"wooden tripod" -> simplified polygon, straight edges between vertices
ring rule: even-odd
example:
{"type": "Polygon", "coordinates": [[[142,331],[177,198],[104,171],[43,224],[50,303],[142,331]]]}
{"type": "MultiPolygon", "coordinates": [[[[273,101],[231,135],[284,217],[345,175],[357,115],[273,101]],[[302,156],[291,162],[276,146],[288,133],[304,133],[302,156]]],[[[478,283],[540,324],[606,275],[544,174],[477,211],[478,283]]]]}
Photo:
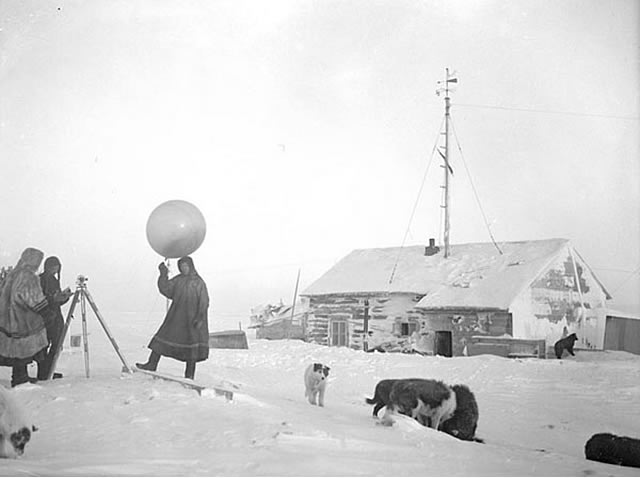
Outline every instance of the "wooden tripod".
{"type": "Polygon", "coordinates": [[[86,313],[86,302],[88,301],[90,305],[121,361],[123,365],[123,370],[129,373],[133,373],[133,371],[122,354],[113,336],[110,332],[105,321],[87,288],[86,282],[88,279],[82,275],[77,277],[77,286],[67,316],[60,340],[49,370],[47,379],[51,380],[55,371],[58,359],[63,347],[64,340],[68,332],[73,317],[73,313],[78,303],[81,305],[82,323],[84,355],[86,376],[88,379],[90,375],[89,362],[89,354],[87,328],[86,313]]]}

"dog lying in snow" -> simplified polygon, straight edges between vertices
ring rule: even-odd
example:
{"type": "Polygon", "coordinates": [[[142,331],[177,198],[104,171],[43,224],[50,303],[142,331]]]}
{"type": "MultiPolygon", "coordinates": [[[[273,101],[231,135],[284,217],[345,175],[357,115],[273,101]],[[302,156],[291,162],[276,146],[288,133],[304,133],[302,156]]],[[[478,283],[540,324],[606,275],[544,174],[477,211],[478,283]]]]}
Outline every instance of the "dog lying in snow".
{"type": "Polygon", "coordinates": [[[618,436],[608,433],[600,433],[592,436],[585,444],[585,453],[586,459],[610,464],[640,468],[640,443],[638,439],[622,436],[618,436]]]}
{"type": "Polygon", "coordinates": [[[318,396],[318,406],[324,407],[324,395],[330,368],[320,363],[309,364],[304,374],[305,390],[305,395],[311,404],[316,405],[318,396]]]}
{"type": "Polygon", "coordinates": [[[456,408],[453,414],[449,419],[442,421],[438,429],[455,437],[462,440],[479,442],[483,444],[483,440],[475,437],[476,430],[479,416],[478,406],[474,395],[468,387],[464,385],[459,384],[451,387],[455,394],[456,398],[456,408]]]}
{"type": "Polygon", "coordinates": [[[34,426],[28,422],[23,411],[10,391],[0,385],[0,458],[16,458],[24,453],[25,446],[30,441],[32,432],[37,430],[34,426]]]}
{"type": "Polygon", "coordinates": [[[574,344],[578,339],[575,332],[560,340],[555,343],[554,348],[557,359],[562,359],[563,351],[566,350],[573,356],[575,355],[573,351],[574,344]]]}
{"type": "Polygon", "coordinates": [[[391,415],[398,413],[414,418],[421,424],[437,430],[441,422],[447,420],[453,415],[456,408],[456,396],[452,389],[440,381],[427,379],[402,379],[396,381],[392,386],[382,423],[390,426],[393,421],[391,415]]]}

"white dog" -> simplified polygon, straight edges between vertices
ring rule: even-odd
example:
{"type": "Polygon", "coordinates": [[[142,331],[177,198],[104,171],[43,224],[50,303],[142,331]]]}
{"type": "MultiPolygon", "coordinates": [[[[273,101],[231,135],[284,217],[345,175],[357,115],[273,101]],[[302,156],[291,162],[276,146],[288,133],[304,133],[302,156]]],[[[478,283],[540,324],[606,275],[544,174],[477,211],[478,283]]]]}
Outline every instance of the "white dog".
{"type": "Polygon", "coordinates": [[[31,437],[32,431],[37,431],[35,427],[29,423],[22,409],[18,404],[11,392],[0,385],[0,458],[16,458],[24,453],[25,445],[30,441],[31,437]]]}
{"type": "Polygon", "coordinates": [[[306,370],[304,378],[305,384],[305,395],[311,404],[316,405],[318,395],[318,406],[324,407],[324,395],[330,368],[320,363],[309,364],[306,370]]]}

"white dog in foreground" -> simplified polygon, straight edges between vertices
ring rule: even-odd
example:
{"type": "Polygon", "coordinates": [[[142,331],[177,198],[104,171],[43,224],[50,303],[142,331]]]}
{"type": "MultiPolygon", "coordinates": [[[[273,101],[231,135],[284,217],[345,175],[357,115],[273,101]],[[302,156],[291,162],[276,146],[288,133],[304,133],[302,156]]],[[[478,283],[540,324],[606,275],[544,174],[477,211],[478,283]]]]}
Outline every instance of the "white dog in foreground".
{"type": "Polygon", "coordinates": [[[13,393],[0,385],[0,458],[16,458],[24,453],[25,445],[30,441],[32,432],[37,430],[27,419],[24,412],[17,402],[13,393]]]}
{"type": "Polygon", "coordinates": [[[305,388],[305,395],[311,404],[316,405],[318,396],[318,406],[324,407],[324,397],[327,380],[330,368],[320,363],[309,364],[304,374],[305,388]]]}

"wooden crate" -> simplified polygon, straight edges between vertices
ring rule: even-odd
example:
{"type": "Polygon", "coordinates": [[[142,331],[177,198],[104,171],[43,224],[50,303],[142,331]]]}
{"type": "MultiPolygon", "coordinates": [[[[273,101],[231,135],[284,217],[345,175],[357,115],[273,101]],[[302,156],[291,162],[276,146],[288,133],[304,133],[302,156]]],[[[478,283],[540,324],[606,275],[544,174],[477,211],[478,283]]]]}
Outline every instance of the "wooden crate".
{"type": "Polygon", "coordinates": [[[504,357],[508,357],[509,351],[509,346],[504,344],[482,343],[469,343],[468,346],[468,356],[489,354],[490,355],[495,355],[504,357]]]}
{"type": "Polygon", "coordinates": [[[472,336],[468,347],[468,355],[477,355],[485,353],[490,354],[513,358],[546,358],[546,345],[544,339],[520,339],[507,336],[496,337],[484,336],[472,336]]]}

